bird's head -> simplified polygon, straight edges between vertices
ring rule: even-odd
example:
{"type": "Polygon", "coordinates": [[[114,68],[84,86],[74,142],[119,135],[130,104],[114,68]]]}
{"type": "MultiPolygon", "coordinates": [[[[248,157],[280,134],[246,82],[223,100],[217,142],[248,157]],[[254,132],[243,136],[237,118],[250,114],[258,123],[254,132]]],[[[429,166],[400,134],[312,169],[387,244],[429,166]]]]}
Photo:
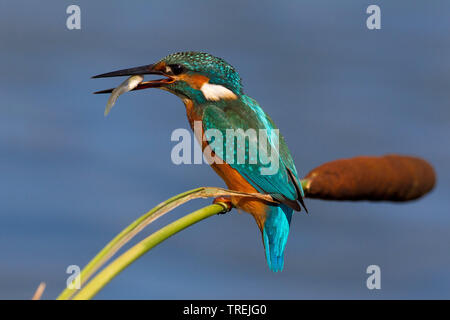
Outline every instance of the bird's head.
{"type": "MultiPolygon", "coordinates": [[[[165,76],[161,79],[141,82],[134,90],[138,90],[148,88],[159,88],[171,92],[184,99],[189,99],[195,102],[200,103],[207,101],[232,100],[238,98],[242,93],[242,88],[240,76],[233,67],[222,59],[218,58],[206,53],[194,52],[182,52],[169,55],[157,62],[153,64],[127,69],[120,70],[95,76],[93,78],[124,76],[152,74],[165,76]]],[[[109,89],[95,93],[109,93],[113,89],[109,89]]]]}

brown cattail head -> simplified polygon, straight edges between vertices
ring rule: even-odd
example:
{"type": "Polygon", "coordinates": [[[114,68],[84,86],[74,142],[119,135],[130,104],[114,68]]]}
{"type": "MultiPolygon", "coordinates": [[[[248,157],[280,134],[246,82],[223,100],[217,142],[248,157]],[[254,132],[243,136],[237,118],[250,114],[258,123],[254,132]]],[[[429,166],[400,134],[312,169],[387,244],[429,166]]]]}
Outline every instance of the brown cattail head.
{"type": "Polygon", "coordinates": [[[318,198],[326,200],[360,200],[383,201],[406,201],[416,199],[424,195],[434,188],[436,178],[434,169],[427,161],[416,157],[396,155],[386,155],[381,157],[365,156],[338,160],[326,163],[312,170],[306,175],[305,196],[311,198],[318,198]]]}

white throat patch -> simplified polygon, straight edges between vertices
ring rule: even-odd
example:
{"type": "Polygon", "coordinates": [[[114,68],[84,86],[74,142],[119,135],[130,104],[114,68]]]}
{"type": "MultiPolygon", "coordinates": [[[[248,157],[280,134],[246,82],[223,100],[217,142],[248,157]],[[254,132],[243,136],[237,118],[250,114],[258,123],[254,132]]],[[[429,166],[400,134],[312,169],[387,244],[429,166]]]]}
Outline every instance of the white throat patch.
{"type": "Polygon", "coordinates": [[[207,100],[214,101],[218,101],[222,99],[230,99],[232,100],[237,99],[237,96],[230,90],[222,85],[212,84],[205,82],[201,87],[200,89],[207,100]]]}

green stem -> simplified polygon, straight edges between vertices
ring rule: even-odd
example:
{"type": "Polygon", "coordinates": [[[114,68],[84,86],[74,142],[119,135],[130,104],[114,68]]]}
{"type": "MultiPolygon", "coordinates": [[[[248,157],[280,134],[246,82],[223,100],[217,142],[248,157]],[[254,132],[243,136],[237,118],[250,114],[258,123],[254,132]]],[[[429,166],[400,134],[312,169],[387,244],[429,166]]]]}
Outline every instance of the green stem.
{"type": "MultiPolygon", "coordinates": [[[[79,277],[81,285],[87,282],[92,275],[112,256],[129,240],[136,234],[152,221],[159,217],[164,213],[180,204],[181,200],[187,198],[196,193],[203,190],[205,188],[197,188],[177,195],[161,203],[140,217],[122,231],[101,250],[83,269],[80,274],[79,277]]],[[[63,300],[70,299],[71,296],[76,293],[77,289],[71,289],[68,287],[56,298],[59,300],[63,300]]],[[[77,279],[72,282],[74,284],[77,279]]]]}
{"type": "Polygon", "coordinates": [[[102,249],[83,269],[80,274],[72,283],[73,289],[67,288],[59,295],[58,300],[63,300],[70,299],[77,290],[74,285],[75,281],[79,281],[81,286],[88,281],[91,276],[98,270],[116,253],[137,234],[154,221],[171,210],[193,199],[202,198],[207,198],[221,196],[240,196],[264,199],[267,200],[267,195],[255,194],[250,194],[218,188],[208,187],[201,187],[177,195],[161,203],[136,220],[121,232],[102,249]]]}
{"type": "MultiPolygon", "coordinates": [[[[196,189],[190,190],[175,196],[161,203],[140,217],[122,231],[101,250],[83,269],[77,279],[74,279],[72,284],[79,280],[82,287],[85,284],[97,270],[98,270],[116,253],[139,232],[152,222],[171,210],[184,203],[190,200],[198,198],[207,198],[221,196],[238,196],[251,197],[267,201],[270,201],[270,196],[259,194],[250,194],[234,191],[219,188],[207,187],[202,187],[196,189]]],[[[59,300],[65,300],[70,299],[76,293],[78,289],[71,289],[68,287],[56,298],[59,300]]],[[[302,180],[302,186],[305,188],[308,181],[302,180]]],[[[305,193],[308,191],[305,189],[305,193]]]]}
{"type": "Polygon", "coordinates": [[[136,260],[148,251],[163,241],[182,230],[204,219],[214,215],[228,211],[229,209],[226,205],[217,203],[203,208],[185,216],[177,220],[152,234],[128,250],[112,262],[100,272],[75,295],[74,300],[83,300],[92,298],[108,283],[119,273],[136,260]]]}

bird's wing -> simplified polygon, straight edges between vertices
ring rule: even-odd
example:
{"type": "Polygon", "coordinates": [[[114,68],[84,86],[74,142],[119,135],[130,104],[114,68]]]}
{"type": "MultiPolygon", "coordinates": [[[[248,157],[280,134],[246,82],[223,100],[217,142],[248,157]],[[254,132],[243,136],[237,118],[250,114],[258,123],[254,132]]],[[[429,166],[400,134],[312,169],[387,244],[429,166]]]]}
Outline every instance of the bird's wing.
{"type": "MultiPolygon", "coordinates": [[[[249,154],[248,150],[250,139],[245,139],[245,161],[242,163],[238,162],[236,155],[238,145],[235,140],[235,146],[232,151],[229,145],[223,145],[221,152],[216,152],[216,155],[222,155],[222,159],[241,174],[258,192],[269,194],[275,199],[285,204],[300,212],[300,207],[297,201],[302,202],[303,193],[292,158],[283,139],[279,134],[278,160],[278,170],[273,174],[262,174],[260,169],[270,167],[270,154],[276,150],[268,139],[266,139],[267,145],[272,145],[268,151],[268,154],[259,152],[255,164],[248,160],[249,154]],[[232,164],[227,160],[227,154],[235,160],[232,164]]],[[[262,110],[258,105],[249,108],[246,102],[244,107],[241,101],[234,102],[228,102],[225,107],[219,107],[213,104],[205,106],[203,110],[203,129],[213,151],[217,151],[213,142],[215,138],[207,131],[210,129],[215,129],[221,132],[224,141],[226,143],[227,129],[241,129],[245,131],[249,129],[254,129],[258,135],[260,129],[266,129],[269,137],[271,130],[276,128],[271,120],[262,110]]],[[[258,140],[261,144],[261,135],[258,140]]]]}

